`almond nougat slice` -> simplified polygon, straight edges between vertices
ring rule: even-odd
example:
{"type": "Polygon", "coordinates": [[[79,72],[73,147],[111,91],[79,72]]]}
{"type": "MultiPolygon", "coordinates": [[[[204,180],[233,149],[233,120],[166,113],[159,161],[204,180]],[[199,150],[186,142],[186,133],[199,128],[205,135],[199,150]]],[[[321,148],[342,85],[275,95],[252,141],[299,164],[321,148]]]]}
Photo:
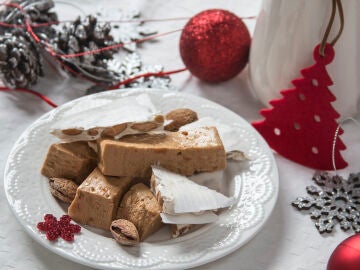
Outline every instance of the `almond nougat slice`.
{"type": "Polygon", "coordinates": [[[110,177],[102,175],[102,174],[97,167],[84,181],[78,188],[76,194],[75,198],[68,209],[68,213],[73,220],[80,223],[107,230],[110,230],[111,223],[116,217],[116,213],[121,199],[130,186],[132,179],[128,177],[110,177]]]}
{"type": "Polygon", "coordinates": [[[139,183],[131,187],[129,191],[125,194],[120,204],[117,214],[117,219],[123,219],[129,221],[134,224],[138,231],[139,236],[141,241],[145,239],[156,231],[161,228],[162,224],[160,216],[161,207],[153,194],[148,187],[141,183],[139,183]]]}
{"type": "Polygon", "coordinates": [[[74,142],[70,143],[64,143],[52,144],[49,149],[41,170],[41,173],[49,178],[61,178],[70,179],[74,181],[79,185],[85,179],[96,166],[97,162],[97,156],[95,152],[90,148],[86,142],[74,142]]]}
{"type": "Polygon", "coordinates": [[[173,172],[183,175],[192,175],[197,172],[210,172],[226,168],[226,154],[221,140],[215,127],[203,127],[201,128],[179,132],[169,132],[165,134],[153,134],[133,135],[122,138],[118,141],[112,140],[102,140],[99,144],[99,162],[98,166],[104,175],[119,176],[144,177],[151,177],[151,165],[159,165],[173,172]]]}

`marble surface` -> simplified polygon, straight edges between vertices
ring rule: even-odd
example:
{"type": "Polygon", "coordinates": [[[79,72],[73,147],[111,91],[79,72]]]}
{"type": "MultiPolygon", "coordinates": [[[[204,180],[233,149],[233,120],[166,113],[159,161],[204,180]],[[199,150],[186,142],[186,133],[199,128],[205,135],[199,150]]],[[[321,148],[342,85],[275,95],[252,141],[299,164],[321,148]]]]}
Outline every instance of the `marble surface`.
{"type": "MultiPolygon", "coordinates": [[[[272,215],[260,233],[246,245],[233,253],[212,263],[196,268],[201,269],[286,270],[325,269],[329,257],[334,248],[351,233],[344,233],[337,226],[332,234],[322,236],[318,233],[309,217],[293,209],[290,202],[298,196],[305,195],[305,187],[310,184],[314,171],[275,155],[280,175],[280,186],[279,197],[272,215]]],[[[50,252],[35,242],[25,233],[8,207],[3,188],[3,181],[0,181],[1,194],[0,199],[0,269],[51,269],[56,270],[65,269],[72,270],[89,268],[73,263],[50,252]]],[[[193,77],[188,72],[172,75],[173,83],[180,91],[197,95],[210,99],[234,111],[250,122],[260,118],[258,111],[262,106],[252,94],[248,81],[248,74],[246,69],[242,74],[227,82],[213,85],[202,82],[193,77]]],[[[194,1],[190,0],[178,1],[173,0],[165,1],[155,0],[151,1],[141,0],[129,1],[104,1],[102,5],[108,8],[138,8],[145,18],[157,18],[190,17],[200,11],[211,8],[222,8],[231,10],[240,16],[256,15],[261,5],[259,0],[221,1],[194,1]]],[[[8,154],[13,144],[28,125],[52,108],[35,97],[20,93],[12,94],[0,92],[0,173],[2,177],[8,154]]],[[[179,32],[162,38],[156,42],[143,44],[140,51],[145,64],[163,64],[166,70],[181,68],[183,65],[179,56],[178,47],[179,32]]],[[[86,88],[83,83],[70,78],[47,72],[52,81],[41,81],[36,89],[47,95],[58,104],[62,104],[74,98],[82,96],[86,88]]],[[[351,166],[339,173],[345,176],[350,172],[356,172],[358,163],[360,142],[359,130],[356,125],[350,123],[344,125],[345,132],[342,138],[348,149],[342,153],[351,166]]],[[[185,21],[151,23],[160,32],[183,28],[185,21]]],[[[76,1],[76,4],[86,13],[92,13],[99,8],[99,1],[76,1]]],[[[79,11],[68,5],[62,4],[59,13],[74,17],[79,11]]],[[[249,28],[253,32],[255,20],[247,21],[249,28]]]]}

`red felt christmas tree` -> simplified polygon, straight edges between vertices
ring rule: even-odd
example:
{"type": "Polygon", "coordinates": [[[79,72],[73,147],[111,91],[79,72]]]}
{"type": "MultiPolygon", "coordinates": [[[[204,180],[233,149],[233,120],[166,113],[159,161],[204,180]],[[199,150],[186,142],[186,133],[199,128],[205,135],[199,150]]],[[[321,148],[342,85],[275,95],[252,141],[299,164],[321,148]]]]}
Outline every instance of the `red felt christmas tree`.
{"type": "MultiPolygon", "coordinates": [[[[301,70],[303,77],[292,81],[295,88],[283,90],[281,92],[282,98],[270,101],[272,108],[259,111],[266,119],[252,124],[266,140],[273,149],[283,156],[297,163],[313,168],[321,170],[333,170],[332,156],[334,136],[338,125],[336,120],[341,115],[332,107],[331,102],[337,100],[328,87],[333,84],[326,70],[326,66],[334,59],[335,53],[333,48],[330,44],[326,44],[324,54],[322,57],[319,52],[319,45],[315,48],[313,56],[316,64],[301,70]]],[[[347,148],[339,138],[337,138],[334,155],[336,168],[340,169],[346,167],[347,165],[339,151],[347,148]]],[[[338,133],[342,135],[342,130],[338,133]]]]}

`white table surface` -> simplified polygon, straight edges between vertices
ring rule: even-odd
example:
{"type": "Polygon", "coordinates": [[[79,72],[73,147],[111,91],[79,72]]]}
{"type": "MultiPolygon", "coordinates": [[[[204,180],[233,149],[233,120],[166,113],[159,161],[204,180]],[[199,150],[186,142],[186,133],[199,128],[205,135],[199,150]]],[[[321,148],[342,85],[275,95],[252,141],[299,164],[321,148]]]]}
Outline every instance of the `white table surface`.
{"type": "MultiPolygon", "coordinates": [[[[290,204],[297,196],[305,195],[305,187],[310,184],[314,171],[296,164],[275,154],[280,176],[280,188],[278,201],[270,218],[260,233],[247,244],[230,255],[196,269],[285,270],[289,269],[306,270],[318,270],[325,269],[329,257],[334,248],[352,233],[344,233],[337,227],[331,235],[319,235],[308,215],[296,211],[290,204]]],[[[45,249],[29,237],[23,230],[8,207],[3,190],[3,181],[0,181],[2,195],[0,199],[0,269],[46,269],[59,270],[90,269],[60,257],[45,249]]],[[[227,82],[213,85],[202,82],[185,72],[171,76],[174,84],[180,91],[197,95],[210,99],[234,111],[250,122],[260,118],[258,111],[262,106],[254,97],[247,82],[248,78],[247,69],[241,75],[227,82]]],[[[240,16],[247,16],[257,14],[261,5],[259,0],[221,1],[210,0],[204,1],[185,0],[181,1],[170,0],[166,1],[126,0],[128,1],[103,1],[103,6],[111,8],[139,8],[144,18],[158,18],[189,17],[205,9],[214,8],[228,9],[240,16]]],[[[52,108],[35,97],[21,93],[12,94],[0,92],[0,173],[2,177],[8,154],[13,144],[28,125],[52,108]]],[[[179,32],[162,38],[157,42],[144,44],[140,51],[145,64],[162,64],[167,71],[183,67],[178,50],[179,32]]],[[[53,75],[50,84],[42,81],[35,87],[58,104],[62,104],[74,98],[82,96],[85,88],[83,84],[68,78],[53,75]]],[[[344,125],[345,133],[342,138],[349,149],[342,153],[351,166],[340,172],[343,176],[356,171],[360,155],[357,150],[360,144],[359,129],[353,124],[344,125]]],[[[186,21],[172,21],[151,24],[160,32],[182,28],[186,21]]],[[[75,1],[86,13],[94,13],[101,1],[75,1]]],[[[68,6],[61,5],[61,14],[76,15],[77,11],[68,6]]],[[[255,24],[253,20],[246,22],[252,32],[255,24]]]]}

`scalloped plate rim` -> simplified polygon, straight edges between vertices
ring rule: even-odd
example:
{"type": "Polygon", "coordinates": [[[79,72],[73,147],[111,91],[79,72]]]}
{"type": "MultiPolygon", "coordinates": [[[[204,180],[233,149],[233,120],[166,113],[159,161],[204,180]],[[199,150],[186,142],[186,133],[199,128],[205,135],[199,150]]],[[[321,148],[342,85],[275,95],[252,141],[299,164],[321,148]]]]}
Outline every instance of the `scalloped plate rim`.
{"type": "MultiPolygon", "coordinates": [[[[141,88],[124,88],[111,91],[112,92],[103,92],[91,95],[100,97],[109,93],[118,93],[124,97],[135,94],[147,93],[151,96],[152,92],[162,93],[166,95],[177,95],[189,97],[203,101],[208,104],[214,106],[219,107],[223,110],[229,111],[233,114],[253,131],[257,139],[264,148],[269,157],[272,164],[272,173],[271,180],[274,188],[272,196],[262,205],[266,205],[267,209],[262,221],[253,228],[243,229],[247,231],[252,231],[250,236],[236,244],[224,249],[212,251],[213,255],[205,258],[203,256],[195,262],[189,263],[173,263],[165,262],[166,268],[161,267],[156,269],[186,269],[206,264],[228,255],[251,241],[266,224],[277,202],[279,190],[279,174],[275,159],[269,147],[266,142],[258,132],[244,119],[239,115],[227,108],[215,102],[202,97],[191,94],[178,92],[167,92],[166,90],[141,88]]],[[[10,166],[9,156],[10,158],[14,151],[23,138],[25,134],[29,132],[36,124],[56,112],[56,110],[65,106],[69,106],[74,103],[78,102],[82,99],[88,98],[90,96],[84,96],[70,101],[44,114],[37,119],[25,129],[16,141],[11,149],[5,166],[4,175],[4,188],[6,197],[10,208],[17,220],[25,229],[28,235],[43,247],[58,255],[67,259],[73,262],[98,269],[122,269],[115,266],[115,267],[87,260],[81,256],[76,257],[65,250],[52,245],[52,243],[43,239],[40,234],[34,233],[26,222],[26,221],[20,218],[17,213],[12,201],[13,199],[9,193],[7,186],[8,181],[7,176],[10,166]]]]}

